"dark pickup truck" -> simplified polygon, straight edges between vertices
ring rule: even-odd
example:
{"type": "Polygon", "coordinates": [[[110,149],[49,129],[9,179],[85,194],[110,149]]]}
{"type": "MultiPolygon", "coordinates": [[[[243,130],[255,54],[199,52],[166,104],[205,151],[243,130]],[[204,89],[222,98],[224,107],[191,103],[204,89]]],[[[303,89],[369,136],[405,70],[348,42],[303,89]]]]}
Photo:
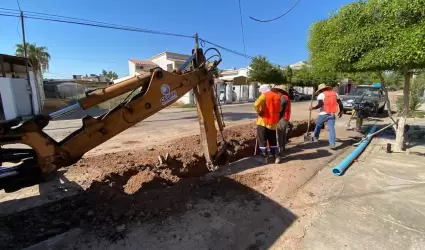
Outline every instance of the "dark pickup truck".
{"type": "Polygon", "coordinates": [[[289,91],[290,99],[294,101],[298,101],[309,100],[311,99],[311,95],[307,94],[301,93],[297,91],[293,88],[290,88],[289,91]]]}
{"type": "Polygon", "coordinates": [[[376,109],[375,116],[379,113],[384,112],[385,108],[385,96],[383,91],[380,86],[372,85],[358,85],[353,88],[348,95],[341,96],[341,100],[343,104],[344,112],[352,111],[355,101],[359,102],[363,97],[363,101],[372,101],[375,105],[376,109]]]}

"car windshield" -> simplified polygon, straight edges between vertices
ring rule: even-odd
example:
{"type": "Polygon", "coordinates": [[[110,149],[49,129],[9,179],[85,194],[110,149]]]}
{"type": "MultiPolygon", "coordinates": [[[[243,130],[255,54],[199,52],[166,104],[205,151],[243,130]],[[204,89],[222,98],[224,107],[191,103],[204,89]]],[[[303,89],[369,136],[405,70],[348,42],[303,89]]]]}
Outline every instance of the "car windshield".
{"type": "Polygon", "coordinates": [[[349,95],[356,96],[360,96],[364,94],[366,95],[364,96],[379,96],[379,90],[378,88],[362,87],[358,87],[353,89],[352,89],[349,94],[349,95]]]}

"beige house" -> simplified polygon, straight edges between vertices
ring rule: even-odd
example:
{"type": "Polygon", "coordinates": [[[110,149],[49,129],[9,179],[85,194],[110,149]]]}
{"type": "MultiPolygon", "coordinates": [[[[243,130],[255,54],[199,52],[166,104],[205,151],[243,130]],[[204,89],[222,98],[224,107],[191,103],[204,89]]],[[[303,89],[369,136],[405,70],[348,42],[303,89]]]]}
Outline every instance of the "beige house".
{"type": "MultiPolygon", "coordinates": [[[[154,68],[159,67],[167,71],[171,72],[175,69],[177,69],[191,56],[189,55],[172,52],[165,51],[149,58],[144,60],[134,59],[128,59],[129,75],[117,79],[113,81],[114,85],[130,78],[136,75],[140,75],[150,71],[150,70],[154,68]]],[[[185,104],[193,104],[194,100],[193,91],[191,91],[179,99],[179,101],[185,104]]],[[[189,65],[182,71],[188,70],[189,65]]]]}

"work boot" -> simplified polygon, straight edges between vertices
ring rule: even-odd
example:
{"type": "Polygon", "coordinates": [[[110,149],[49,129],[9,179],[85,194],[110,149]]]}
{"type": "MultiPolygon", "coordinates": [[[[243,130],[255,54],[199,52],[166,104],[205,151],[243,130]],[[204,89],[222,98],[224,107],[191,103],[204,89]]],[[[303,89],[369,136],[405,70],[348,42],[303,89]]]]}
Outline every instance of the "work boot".
{"type": "Polygon", "coordinates": [[[261,155],[264,159],[265,164],[269,163],[268,162],[268,157],[269,159],[268,153],[264,152],[260,152],[260,157],[261,155]]]}
{"type": "Polygon", "coordinates": [[[267,163],[272,163],[276,161],[276,155],[272,154],[270,154],[267,158],[267,163]]]}

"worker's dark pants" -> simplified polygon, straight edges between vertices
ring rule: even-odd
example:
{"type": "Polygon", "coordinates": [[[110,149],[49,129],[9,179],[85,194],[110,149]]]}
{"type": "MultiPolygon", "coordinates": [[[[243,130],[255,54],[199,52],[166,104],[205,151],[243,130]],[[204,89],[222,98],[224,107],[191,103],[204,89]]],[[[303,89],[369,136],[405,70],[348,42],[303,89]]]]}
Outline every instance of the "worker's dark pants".
{"type": "Polygon", "coordinates": [[[276,155],[278,150],[276,136],[276,130],[272,130],[260,125],[258,126],[257,127],[257,138],[259,146],[260,152],[265,155],[267,154],[267,141],[269,144],[269,148],[270,152],[272,155],[276,155]]]}
{"type": "MultiPolygon", "coordinates": [[[[287,134],[287,129],[289,122],[283,118],[278,122],[277,131],[277,136],[278,144],[282,151],[286,150],[285,149],[285,145],[287,141],[287,137],[286,132],[287,134]]],[[[282,153],[284,152],[279,152],[282,153]]]]}

